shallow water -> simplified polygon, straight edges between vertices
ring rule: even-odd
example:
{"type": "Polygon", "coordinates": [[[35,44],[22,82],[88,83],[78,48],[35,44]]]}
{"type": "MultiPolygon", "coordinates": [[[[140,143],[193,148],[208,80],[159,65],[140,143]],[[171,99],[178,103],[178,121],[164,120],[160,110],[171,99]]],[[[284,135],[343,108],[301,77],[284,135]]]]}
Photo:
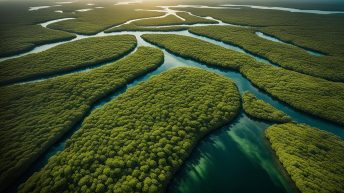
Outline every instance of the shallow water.
{"type": "Polygon", "coordinates": [[[319,14],[343,14],[344,12],[344,11],[332,11],[316,10],[312,10],[298,9],[294,8],[278,7],[261,6],[251,5],[241,5],[229,4],[225,4],[221,6],[234,7],[248,7],[254,9],[262,9],[271,10],[286,11],[296,13],[302,13],[319,14]]]}
{"type": "MultiPolygon", "coordinates": [[[[45,22],[40,24],[41,26],[46,28],[48,25],[59,22],[73,19],[77,19],[75,18],[61,18],[63,19],[58,19],[45,22]]],[[[55,12],[57,12],[56,10],[55,12]]],[[[62,12],[63,14],[63,11],[62,12]]]]}
{"type": "Polygon", "coordinates": [[[133,0],[131,1],[121,1],[117,3],[113,4],[116,5],[126,5],[133,4],[142,3],[142,0],[133,0]]]}
{"type": "Polygon", "coordinates": [[[45,6],[39,6],[33,7],[29,7],[29,11],[36,11],[41,9],[45,9],[53,6],[47,5],[45,6]]]}
{"type": "Polygon", "coordinates": [[[197,5],[177,5],[173,6],[169,6],[169,7],[176,8],[195,8],[210,9],[241,9],[238,7],[231,7],[217,6],[213,6],[197,5]]]}
{"type": "Polygon", "coordinates": [[[93,10],[94,9],[88,8],[84,9],[79,9],[75,11],[81,12],[85,12],[93,10]]]}
{"type": "MultiPolygon", "coordinates": [[[[181,192],[185,193],[198,192],[238,192],[242,193],[249,192],[293,193],[295,190],[281,169],[264,136],[264,130],[271,124],[251,119],[241,112],[237,118],[231,123],[221,129],[218,129],[202,140],[168,186],[168,192],[173,193],[181,192]]],[[[163,50],[165,57],[164,63],[158,68],[152,72],[141,77],[132,82],[125,87],[92,105],[85,118],[96,108],[101,108],[109,102],[127,90],[148,79],[153,76],[172,68],[183,66],[197,67],[223,75],[233,80],[236,84],[240,93],[247,91],[251,92],[259,98],[288,114],[294,121],[307,124],[333,133],[344,138],[344,130],[339,126],[300,112],[277,100],[253,86],[250,82],[239,73],[214,67],[209,67],[205,65],[194,61],[181,58],[163,50]]],[[[253,55],[238,47],[203,37],[192,34],[187,31],[181,31],[179,32],[125,32],[105,33],[101,32],[93,36],[102,36],[128,34],[135,35],[138,41],[138,46],[153,46],[143,40],[140,36],[147,33],[166,34],[176,34],[190,36],[239,52],[243,53],[259,61],[272,64],[268,61],[253,55]]],[[[15,192],[16,187],[23,182],[36,171],[39,171],[47,162],[50,157],[63,150],[65,143],[71,136],[76,131],[81,127],[82,120],[57,143],[48,150],[23,176],[17,183],[11,187],[11,192],[15,192]]],[[[36,53],[70,41],[61,42],[37,47],[36,52],[30,51],[29,53],[36,53]]],[[[73,41],[92,36],[78,36],[78,38],[71,40],[73,41]]],[[[28,54],[27,53],[13,56],[13,58],[28,54]]],[[[89,69],[76,70],[80,73],[89,69]]]]}
{"type": "Polygon", "coordinates": [[[67,1],[63,2],[54,2],[57,4],[69,4],[75,2],[73,1],[67,1]]]}

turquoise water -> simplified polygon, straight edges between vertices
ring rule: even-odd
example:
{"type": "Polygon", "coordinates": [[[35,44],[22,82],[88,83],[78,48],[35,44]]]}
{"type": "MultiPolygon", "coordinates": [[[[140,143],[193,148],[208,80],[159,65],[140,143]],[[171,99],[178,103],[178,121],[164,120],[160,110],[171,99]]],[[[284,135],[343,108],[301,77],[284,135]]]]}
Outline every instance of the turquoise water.
{"type": "MultiPolygon", "coordinates": [[[[188,159],[172,180],[167,189],[168,192],[173,193],[212,192],[230,192],[251,193],[255,192],[278,193],[292,193],[296,191],[290,183],[288,178],[281,169],[264,136],[264,131],[271,124],[251,119],[241,112],[237,118],[231,123],[205,137],[195,149],[188,159]]],[[[344,138],[344,130],[338,126],[328,122],[300,112],[277,100],[255,87],[239,73],[223,69],[213,67],[209,67],[200,63],[182,58],[171,54],[164,49],[165,58],[164,63],[158,68],[152,72],[135,80],[120,90],[99,101],[91,107],[85,117],[89,115],[95,108],[102,108],[102,106],[127,90],[148,79],[153,76],[172,68],[183,66],[188,66],[197,67],[223,75],[233,80],[241,93],[248,91],[252,92],[259,98],[288,114],[294,121],[307,124],[333,133],[344,138]]],[[[17,183],[11,187],[11,192],[15,192],[16,187],[23,182],[36,171],[39,171],[47,162],[50,157],[58,152],[63,150],[65,143],[75,131],[79,129],[83,120],[81,120],[60,142],[51,147],[17,183]]],[[[252,55],[237,47],[203,37],[196,36],[185,32],[169,32],[176,34],[192,36],[248,55],[259,61],[270,63],[262,58],[252,55]]],[[[139,46],[154,46],[140,39],[140,35],[144,32],[123,32],[111,34],[132,34],[137,37],[139,46]]],[[[109,34],[98,34],[100,36],[109,34]]]]}

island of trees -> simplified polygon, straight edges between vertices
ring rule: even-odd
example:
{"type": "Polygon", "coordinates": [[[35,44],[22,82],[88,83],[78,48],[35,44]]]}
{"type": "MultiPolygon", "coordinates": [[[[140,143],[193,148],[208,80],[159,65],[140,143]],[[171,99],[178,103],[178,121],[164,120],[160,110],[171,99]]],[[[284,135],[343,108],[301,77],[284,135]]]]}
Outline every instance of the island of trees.
{"type": "Polygon", "coordinates": [[[196,68],[176,68],[156,76],[132,88],[117,98],[111,101],[88,116],[81,127],[71,138],[67,143],[65,150],[52,157],[43,169],[29,178],[19,189],[19,193],[58,192],[82,193],[93,192],[116,192],[120,193],[141,192],[155,193],[164,191],[168,182],[172,176],[185,160],[199,140],[211,131],[221,127],[235,117],[240,108],[240,95],[234,83],[230,80],[222,76],[196,68]]]}
{"type": "Polygon", "coordinates": [[[243,108],[244,110],[249,116],[260,119],[273,122],[278,122],[282,123],[289,122],[292,120],[288,115],[281,111],[275,108],[262,100],[257,99],[253,94],[249,92],[245,92],[243,96],[243,108]]]}

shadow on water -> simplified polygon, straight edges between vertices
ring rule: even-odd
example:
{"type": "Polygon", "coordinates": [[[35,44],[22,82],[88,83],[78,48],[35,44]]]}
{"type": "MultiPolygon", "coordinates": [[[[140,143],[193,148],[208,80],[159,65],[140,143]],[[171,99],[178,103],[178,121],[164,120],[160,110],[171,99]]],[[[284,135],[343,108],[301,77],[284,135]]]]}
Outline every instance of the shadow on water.
{"type": "Polygon", "coordinates": [[[281,193],[288,193],[297,192],[289,182],[286,176],[281,173],[274,156],[266,147],[264,131],[270,124],[253,120],[241,113],[232,123],[212,133],[200,142],[188,159],[175,176],[168,187],[167,192],[172,193],[190,193],[207,192],[226,193],[230,192],[251,193],[258,192],[281,193]]]}

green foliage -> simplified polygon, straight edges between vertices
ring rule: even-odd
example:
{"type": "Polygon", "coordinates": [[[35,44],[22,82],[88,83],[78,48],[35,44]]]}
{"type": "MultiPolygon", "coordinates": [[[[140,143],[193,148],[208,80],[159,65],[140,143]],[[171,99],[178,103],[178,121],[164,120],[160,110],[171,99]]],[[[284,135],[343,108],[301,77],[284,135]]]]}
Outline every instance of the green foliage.
{"type": "Polygon", "coordinates": [[[54,30],[44,28],[39,25],[35,25],[17,26],[7,25],[0,28],[0,32],[2,41],[0,45],[0,56],[7,56],[16,54],[22,52],[28,51],[34,48],[35,46],[50,43],[62,41],[66,40],[70,40],[76,37],[75,35],[65,32],[54,30]]]}
{"type": "Polygon", "coordinates": [[[339,81],[344,81],[344,66],[342,65],[344,61],[344,57],[334,56],[325,56],[319,57],[313,56],[301,49],[296,47],[267,40],[258,37],[255,33],[258,29],[248,28],[243,28],[224,26],[211,26],[207,27],[195,27],[190,29],[189,31],[196,34],[239,46],[257,55],[262,56],[279,65],[287,69],[293,70],[302,73],[330,80],[339,81]]]}
{"type": "Polygon", "coordinates": [[[168,15],[168,16],[161,18],[155,18],[143,20],[138,21],[134,22],[135,25],[140,26],[152,26],[169,25],[174,25],[181,24],[184,22],[181,19],[173,15],[168,15]]]}
{"type": "Polygon", "coordinates": [[[264,120],[275,122],[280,122],[282,123],[289,122],[293,119],[286,114],[270,105],[270,104],[266,103],[262,100],[257,99],[253,94],[249,92],[245,92],[243,96],[243,108],[245,112],[246,113],[252,117],[264,120]]]}
{"type": "Polygon", "coordinates": [[[158,46],[167,49],[172,52],[186,58],[189,58],[212,65],[221,67],[234,69],[238,70],[240,66],[253,60],[248,56],[243,55],[234,51],[200,40],[195,38],[185,36],[170,34],[143,34],[141,37],[145,40],[158,46]]]}
{"type": "Polygon", "coordinates": [[[174,25],[190,24],[203,23],[217,23],[216,21],[210,20],[195,16],[189,14],[184,12],[180,12],[176,14],[186,20],[184,21],[177,17],[173,15],[169,15],[165,17],[161,18],[157,18],[142,20],[133,22],[135,25],[140,26],[155,26],[174,25]]]}
{"type": "Polygon", "coordinates": [[[32,78],[39,77],[43,75],[49,75],[72,70],[83,67],[92,66],[104,62],[120,58],[131,51],[136,47],[136,40],[134,36],[130,35],[123,35],[119,36],[113,36],[89,38],[84,39],[60,45],[39,53],[31,54],[18,58],[0,62],[0,84],[5,84],[25,80],[32,78]]]}
{"type": "Polygon", "coordinates": [[[19,192],[100,192],[147,192],[151,193],[163,192],[172,176],[185,160],[193,148],[202,137],[211,131],[224,125],[236,115],[240,107],[240,96],[234,83],[230,80],[217,74],[194,68],[176,68],[156,76],[129,90],[103,107],[94,111],[84,122],[81,128],[71,137],[64,151],[51,158],[46,166],[39,172],[31,176],[29,180],[20,187],[19,192]],[[63,182],[69,183],[62,186],[63,182]]]}
{"type": "Polygon", "coordinates": [[[344,38],[343,39],[344,27],[343,23],[344,19],[344,14],[336,14],[322,15],[316,14],[294,13],[283,11],[242,8],[237,10],[233,9],[212,9],[182,8],[178,8],[178,10],[182,10],[191,11],[193,14],[201,16],[210,16],[228,23],[253,26],[259,26],[260,30],[269,34],[272,34],[285,40],[301,46],[322,51],[320,52],[329,53],[338,56],[343,56],[344,38]]]}
{"type": "MultiPolygon", "coordinates": [[[[2,110],[0,112],[0,135],[2,138],[0,142],[0,179],[1,189],[4,188],[18,177],[41,155],[54,143],[56,142],[79,121],[86,115],[92,104],[104,97],[105,97],[134,79],[158,67],[163,61],[163,53],[158,49],[146,47],[140,47],[136,52],[118,61],[102,67],[85,72],[66,75],[31,84],[8,86],[0,88],[0,105],[2,110]]],[[[67,182],[62,179],[57,179],[54,187],[58,189],[64,186],[67,182]]],[[[66,167],[61,170],[65,175],[70,174],[73,168],[66,167]]]]}
{"type": "Polygon", "coordinates": [[[282,101],[298,109],[318,117],[322,118],[344,125],[344,101],[344,84],[342,83],[333,82],[318,78],[302,74],[281,68],[279,68],[264,64],[257,65],[246,65],[240,68],[240,72],[250,80],[256,86],[282,101]]]}
{"type": "Polygon", "coordinates": [[[257,62],[251,58],[240,53],[194,38],[179,35],[159,34],[146,34],[142,36],[145,40],[164,48],[178,55],[199,61],[209,65],[239,70],[245,76],[256,86],[282,101],[300,110],[331,121],[344,125],[344,105],[344,83],[333,82],[277,67],[262,63],[257,62]]]}
{"type": "Polygon", "coordinates": [[[186,24],[194,24],[199,23],[210,24],[214,24],[219,23],[213,20],[206,19],[201,17],[195,16],[191,14],[184,12],[178,12],[177,15],[185,19],[186,21],[183,22],[186,24]]]}
{"type": "Polygon", "coordinates": [[[331,18],[334,20],[325,20],[327,21],[305,27],[301,25],[299,26],[274,26],[261,28],[260,30],[265,33],[270,34],[279,38],[286,42],[288,42],[307,48],[312,48],[328,54],[329,56],[336,57],[343,63],[344,49],[343,51],[344,43],[343,36],[344,32],[343,17],[337,14],[336,13],[336,17],[331,18]]]}
{"type": "Polygon", "coordinates": [[[266,129],[266,135],[270,142],[278,157],[296,185],[302,193],[338,193],[343,192],[344,188],[344,141],[339,137],[327,132],[301,124],[286,123],[288,124],[274,125],[266,129]]]}
{"type": "MultiPolygon", "coordinates": [[[[37,6],[42,5],[42,2],[24,1],[1,1],[0,4],[0,25],[32,25],[51,20],[63,18],[67,17],[71,17],[73,15],[64,13],[63,14],[54,12],[52,8],[42,9],[38,11],[28,11],[29,7],[37,6]]],[[[44,2],[45,5],[54,5],[54,1],[49,3],[45,1],[44,2]]]]}
{"type": "Polygon", "coordinates": [[[116,27],[105,30],[105,33],[117,32],[126,31],[178,31],[187,30],[188,28],[189,27],[179,26],[174,26],[156,27],[150,27],[138,26],[133,23],[129,23],[131,24],[126,24],[116,27]]]}
{"type": "Polygon", "coordinates": [[[1,39],[0,50],[0,57],[11,55],[30,50],[31,49],[38,45],[72,39],[76,37],[75,35],[65,32],[48,29],[36,24],[54,19],[58,19],[70,16],[69,14],[63,14],[55,13],[51,10],[41,10],[38,12],[28,12],[28,6],[35,6],[29,2],[2,1],[0,3],[0,35],[1,39]]]}
{"type": "Polygon", "coordinates": [[[92,35],[111,27],[111,26],[115,26],[123,23],[129,20],[148,17],[152,17],[164,15],[162,13],[146,11],[137,11],[135,10],[142,7],[134,5],[125,5],[115,6],[111,4],[102,9],[95,9],[91,11],[83,12],[78,12],[74,15],[77,19],[63,21],[49,25],[49,28],[61,30],[74,33],[92,35]]]}
{"type": "Polygon", "coordinates": [[[303,26],[308,27],[312,25],[321,25],[325,27],[335,26],[342,23],[344,16],[337,14],[322,15],[318,14],[297,13],[287,12],[288,11],[270,10],[257,9],[245,8],[244,7],[240,9],[227,9],[193,8],[178,8],[176,10],[189,11],[194,14],[205,17],[210,16],[217,19],[222,20],[223,22],[242,25],[257,26],[263,26],[261,27],[270,26],[303,26]]]}

